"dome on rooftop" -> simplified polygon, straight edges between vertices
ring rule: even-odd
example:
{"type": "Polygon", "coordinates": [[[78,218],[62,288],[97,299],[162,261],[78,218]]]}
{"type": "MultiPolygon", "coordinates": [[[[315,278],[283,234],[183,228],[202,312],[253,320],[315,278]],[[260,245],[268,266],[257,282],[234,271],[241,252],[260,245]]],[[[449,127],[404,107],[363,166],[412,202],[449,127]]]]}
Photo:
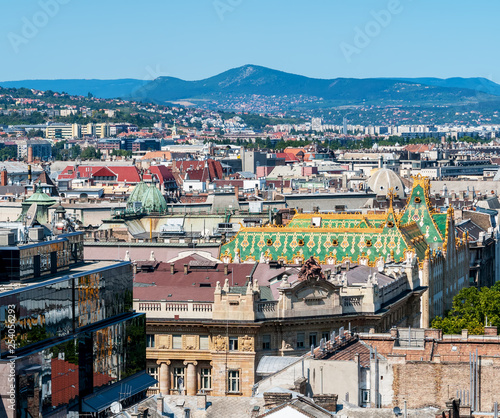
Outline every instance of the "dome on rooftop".
{"type": "Polygon", "coordinates": [[[151,184],[147,189],[143,196],[142,203],[142,207],[148,212],[167,212],[167,204],[165,199],[161,192],[158,188],[151,184]]]}
{"type": "Polygon", "coordinates": [[[392,187],[394,195],[400,198],[404,198],[404,185],[400,177],[393,171],[389,169],[385,168],[381,168],[376,171],[369,179],[367,183],[371,190],[378,195],[383,195],[387,196],[392,187]]]}
{"type": "Polygon", "coordinates": [[[130,195],[127,201],[127,206],[131,206],[135,202],[142,202],[143,199],[148,189],[148,185],[142,181],[135,186],[130,195]]]}

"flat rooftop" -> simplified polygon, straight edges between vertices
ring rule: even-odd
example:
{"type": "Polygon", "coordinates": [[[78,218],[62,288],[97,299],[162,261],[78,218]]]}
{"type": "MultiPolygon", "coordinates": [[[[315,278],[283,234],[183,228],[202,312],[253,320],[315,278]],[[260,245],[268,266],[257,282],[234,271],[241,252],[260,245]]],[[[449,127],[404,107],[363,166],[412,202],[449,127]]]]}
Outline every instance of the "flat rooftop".
{"type": "Polygon", "coordinates": [[[70,265],[68,269],[51,275],[48,275],[27,281],[23,282],[17,282],[0,284],[0,296],[7,292],[34,287],[45,284],[49,282],[56,281],[59,279],[63,279],[71,275],[76,275],[95,270],[106,268],[115,265],[125,263],[117,261],[95,261],[93,262],[86,262],[70,265]]]}

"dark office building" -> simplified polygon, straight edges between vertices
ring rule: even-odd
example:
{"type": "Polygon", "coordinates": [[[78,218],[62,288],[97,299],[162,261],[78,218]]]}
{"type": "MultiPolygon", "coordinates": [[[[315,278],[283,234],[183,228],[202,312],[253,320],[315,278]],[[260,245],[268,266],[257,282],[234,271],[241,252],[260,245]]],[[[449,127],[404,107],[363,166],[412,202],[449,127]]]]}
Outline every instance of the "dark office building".
{"type": "Polygon", "coordinates": [[[132,311],[133,283],[133,271],[130,262],[82,262],[81,248],[83,244],[80,233],[58,235],[50,240],[28,245],[12,245],[0,247],[0,258],[9,268],[9,276],[16,278],[7,283],[3,274],[0,286],[0,325],[1,331],[0,358],[0,417],[106,417],[112,404],[118,402],[125,408],[144,398],[148,387],[157,382],[145,373],[146,365],[145,315],[132,311]],[[12,269],[18,266],[20,272],[12,276],[12,269]]]}

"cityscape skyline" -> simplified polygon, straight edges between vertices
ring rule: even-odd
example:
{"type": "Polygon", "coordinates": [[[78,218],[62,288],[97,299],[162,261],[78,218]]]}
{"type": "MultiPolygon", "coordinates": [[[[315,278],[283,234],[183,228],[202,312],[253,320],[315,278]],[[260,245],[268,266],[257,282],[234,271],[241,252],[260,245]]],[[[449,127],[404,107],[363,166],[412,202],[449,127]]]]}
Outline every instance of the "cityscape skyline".
{"type": "Polygon", "coordinates": [[[490,53],[489,40],[493,39],[494,17],[498,15],[500,5],[489,3],[486,8],[471,8],[465,1],[432,3],[425,1],[415,2],[408,0],[375,1],[365,6],[349,3],[318,1],[314,7],[304,7],[302,3],[277,1],[267,5],[261,1],[247,2],[236,0],[198,1],[195,6],[172,1],[166,4],[151,0],[137,12],[132,3],[111,1],[104,4],[91,0],[84,4],[65,0],[41,0],[24,4],[10,3],[4,6],[5,19],[4,36],[0,37],[0,46],[4,52],[5,62],[17,62],[16,66],[6,66],[0,69],[0,80],[76,78],[97,79],[133,78],[151,80],[160,76],[171,76],[189,80],[203,79],[229,69],[248,64],[261,65],[292,73],[315,78],[353,77],[357,78],[386,77],[484,77],[499,83],[498,60],[490,53]],[[64,51],[65,60],[47,60],[47,44],[54,51],[64,51]],[[479,60],[483,63],[478,74],[477,64],[479,60]],[[457,61],[462,57],[468,57],[462,62],[457,61]]]}

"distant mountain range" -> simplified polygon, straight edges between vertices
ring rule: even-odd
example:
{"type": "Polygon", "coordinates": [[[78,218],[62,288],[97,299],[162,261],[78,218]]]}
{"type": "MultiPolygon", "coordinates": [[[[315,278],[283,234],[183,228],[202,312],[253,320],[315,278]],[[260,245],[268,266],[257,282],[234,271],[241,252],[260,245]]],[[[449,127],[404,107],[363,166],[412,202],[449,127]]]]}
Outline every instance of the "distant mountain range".
{"type": "Polygon", "coordinates": [[[358,79],[352,78],[318,79],[301,76],[254,65],[245,65],[206,79],[197,81],[187,81],[172,77],[161,77],[151,81],[131,79],[105,80],[31,80],[0,82],[0,87],[23,87],[44,90],[50,90],[85,96],[90,92],[96,97],[107,98],[128,98],[166,104],[178,102],[185,102],[217,108],[229,108],[242,105],[247,101],[256,101],[256,95],[266,102],[271,96],[284,107],[309,108],[321,108],[362,105],[451,105],[500,102],[500,85],[484,78],[378,78],[358,79]]]}

